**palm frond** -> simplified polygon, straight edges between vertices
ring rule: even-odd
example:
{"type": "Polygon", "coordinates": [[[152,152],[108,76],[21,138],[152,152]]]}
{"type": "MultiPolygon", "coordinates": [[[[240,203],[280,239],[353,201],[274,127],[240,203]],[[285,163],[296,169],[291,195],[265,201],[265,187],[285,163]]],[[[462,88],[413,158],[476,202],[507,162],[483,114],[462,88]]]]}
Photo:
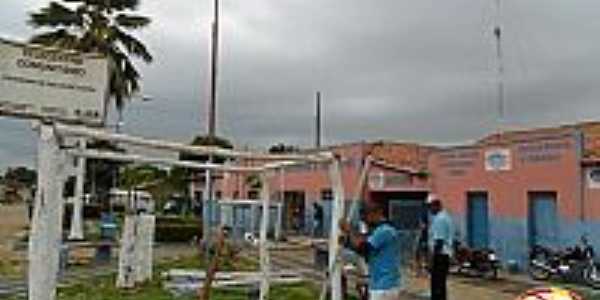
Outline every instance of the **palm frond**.
{"type": "Polygon", "coordinates": [[[36,35],[30,39],[30,42],[34,44],[38,44],[42,45],[62,48],[69,49],[78,49],[80,41],[78,37],[70,33],[64,29],[57,29],[59,30],[51,31],[47,32],[36,35]]]}
{"type": "Polygon", "coordinates": [[[69,8],[58,3],[53,1],[48,6],[43,8],[38,12],[34,13],[30,13],[30,17],[28,23],[35,27],[39,27],[78,26],[83,26],[83,18],[75,11],[69,8]]]}
{"type": "Polygon", "coordinates": [[[126,49],[129,54],[142,58],[145,62],[149,63],[153,61],[153,58],[146,47],[143,43],[133,36],[123,31],[114,25],[111,29],[112,33],[123,47],[126,49]]]}
{"type": "Polygon", "coordinates": [[[129,89],[129,93],[132,94],[139,91],[139,85],[138,81],[140,77],[139,73],[129,59],[125,59],[124,62],[124,66],[123,73],[129,89]]]}
{"type": "Polygon", "coordinates": [[[116,10],[123,10],[128,9],[133,10],[137,9],[140,3],[140,0],[109,0],[111,1],[103,0],[62,0],[66,2],[79,3],[84,3],[87,5],[97,6],[102,8],[116,10]]]}
{"type": "Polygon", "coordinates": [[[142,16],[131,15],[123,14],[118,14],[115,19],[117,23],[118,24],[123,27],[129,29],[137,29],[145,27],[149,25],[151,21],[150,18],[142,16]]]}

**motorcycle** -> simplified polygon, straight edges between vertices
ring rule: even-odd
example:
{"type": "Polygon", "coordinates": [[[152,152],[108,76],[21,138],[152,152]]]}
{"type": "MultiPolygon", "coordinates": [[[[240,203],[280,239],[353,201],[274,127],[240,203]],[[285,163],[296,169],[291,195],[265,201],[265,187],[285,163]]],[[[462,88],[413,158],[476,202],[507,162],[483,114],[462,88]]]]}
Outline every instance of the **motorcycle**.
{"type": "Polygon", "coordinates": [[[546,247],[535,245],[530,252],[530,257],[529,272],[531,277],[536,280],[547,280],[554,276],[566,281],[575,281],[580,280],[587,285],[596,289],[600,289],[600,268],[594,259],[594,250],[585,237],[581,237],[581,244],[559,251],[546,247]]]}
{"type": "Polygon", "coordinates": [[[581,239],[582,244],[585,257],[585,264],[582,273],[583,278],[586,284],[591,287],[595,289],[600,289],[600,266],[595,260],[595,252],[593,247],[589,243],[585,234],[581,239]]]}
{"type": "Polygon", "coordinates": [[[488,248],[476,249],[472,249],[466,246],[463,246],[459,241],[455,241],[454,246],[454,257],[451,263],[451,267],[450,269],[451,273],[460,274],[471,276],[486,277],[492,279],[498,279],[498,272],[500,268],[500,262],[494,250],[488,248]]]}

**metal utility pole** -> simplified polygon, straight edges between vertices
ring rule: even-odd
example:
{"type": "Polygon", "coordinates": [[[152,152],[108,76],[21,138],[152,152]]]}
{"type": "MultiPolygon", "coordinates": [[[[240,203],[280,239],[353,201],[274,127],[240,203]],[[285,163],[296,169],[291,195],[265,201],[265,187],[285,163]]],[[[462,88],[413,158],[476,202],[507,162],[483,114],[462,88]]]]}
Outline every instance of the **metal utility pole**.
{"type": "Polygon", "coordinates": [[[505,108],[504,73],[504,67],[502,41],[501,11],[501,0],[495,0],[497,17],[495,25],[493,31],[495,38],[496,44],[497,66],[497,89],[498,121],[501,126],[505,120],[505,108]]]}
{"type": "Polygon", "coordinates": [[[219,36],[219,0],[214,0],[214,18],[212,26],[212,40],[211,63],[211,75],[210,98],[209,106],[208,111],[208,127],[207,129],[209,137],[214,138],[216,134],[216,115],[217,89],[218,70],[219,36]]]}
{"type": "Polygon", "coordinates": [[[317,149],[321,147],[321,133],[322,135],[321,126],[321,92],[317,91],[316,96],[316,124],[315,131],[316,129],[315,136],[315,146],[317,149]]]}
{"type": "MultiPolygon", "coordinates": [[[[207,128],[209,140],[213,141],[216,136],[216,114],[218,67],[219,37],[219,0],[214,0],[214,18],[212,26],[212,33],[211,70],[210,97],[208,111],[208,121],[207,128]]],[[[205,170],[205,186],[203,212],[203,238],[205,247],[206,259],[210,259],[210,253],[209,249],[211,244],[210,236],[212,232],[211,227],[211,220],[213,216],[213,172],[210,170],[205,170]]],[[[209,156],[208,161],[209,163],[213,162],[213,157],[209,156]]]]}

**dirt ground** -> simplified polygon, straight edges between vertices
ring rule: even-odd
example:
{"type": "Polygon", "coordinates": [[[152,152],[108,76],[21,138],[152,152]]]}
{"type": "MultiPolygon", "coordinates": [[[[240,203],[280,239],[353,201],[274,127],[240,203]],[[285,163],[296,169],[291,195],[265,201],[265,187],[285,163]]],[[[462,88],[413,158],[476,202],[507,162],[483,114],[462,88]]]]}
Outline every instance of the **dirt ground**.
{"type": "Polygon", "coordinates": [[[5,277],[21,277],[24,273],[25,266],[23,253],[14,250],[15,243],[19,241],[28,226],[27,207],[24,205],[2,205],[0,208],[0,263],[0,276],[5,277]]]}
{"type": "Polygon", "coordinates": [[[27,207],[24,205],[0,205],[0,243],[4,244],[8,242],[14,241],[15,235],[22,231],[28,224],[27,211],[27,207]]]}

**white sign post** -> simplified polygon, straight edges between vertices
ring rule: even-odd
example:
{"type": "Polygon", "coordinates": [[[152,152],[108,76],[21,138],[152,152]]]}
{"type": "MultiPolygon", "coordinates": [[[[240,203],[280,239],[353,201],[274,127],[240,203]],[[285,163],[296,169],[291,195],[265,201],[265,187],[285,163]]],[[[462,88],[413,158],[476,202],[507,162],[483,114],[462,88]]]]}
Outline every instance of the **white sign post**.
{"type": "Polygon", "coordinates": [[[11,115],[29,118],[47,119],[98,125],[103,124],[105,113],[105,106],[108,84],[108,62],[106,58],[97,54],[83,54],[76,52],[38,46],[22,44],[0,39],[0,115],[11,115]]]}
{"type": "Polygon", "coordinates": [[[62,195],[64,163],[65,156],[60,150],[58,141],[53,128],[43,124],[40,128],[40,136],[38,144],[38,188],[35,199],[28,249],[29,265],[29,300],[54,300],[56,296],[56,289],[59,266],[59,252],[62,240],[61,227],[62,229],[63,201],[62,195]]]}

